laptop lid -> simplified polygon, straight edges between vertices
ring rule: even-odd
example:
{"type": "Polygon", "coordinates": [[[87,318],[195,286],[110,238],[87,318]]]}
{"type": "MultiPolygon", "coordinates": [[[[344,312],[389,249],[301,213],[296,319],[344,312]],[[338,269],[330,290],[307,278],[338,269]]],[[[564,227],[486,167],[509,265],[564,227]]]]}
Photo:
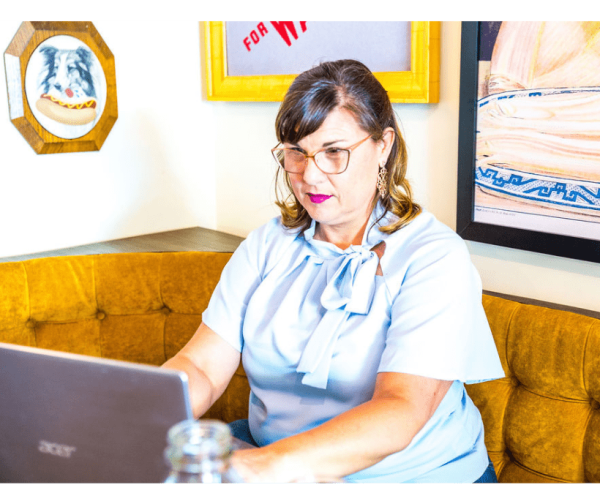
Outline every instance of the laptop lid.
{"type": "Polygon", "coordinates": [[[0,482],[162,482],[168,474],[169,468],[163,457],[168,429],[177,422],[192,418],[186,374],[153,366],[0,343],[0,482]]]}

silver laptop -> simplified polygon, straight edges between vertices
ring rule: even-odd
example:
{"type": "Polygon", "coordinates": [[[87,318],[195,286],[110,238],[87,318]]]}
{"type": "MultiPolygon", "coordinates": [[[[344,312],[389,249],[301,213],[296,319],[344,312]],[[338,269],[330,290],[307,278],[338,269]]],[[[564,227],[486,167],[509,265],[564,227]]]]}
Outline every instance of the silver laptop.
{"type": "Polygon", "coordinates": [[[186,374],[157,367],[0,343],[0,482],[162,482],[170,470],[163,456],[168,428],[180,421],[192,418],[186,374]]]}

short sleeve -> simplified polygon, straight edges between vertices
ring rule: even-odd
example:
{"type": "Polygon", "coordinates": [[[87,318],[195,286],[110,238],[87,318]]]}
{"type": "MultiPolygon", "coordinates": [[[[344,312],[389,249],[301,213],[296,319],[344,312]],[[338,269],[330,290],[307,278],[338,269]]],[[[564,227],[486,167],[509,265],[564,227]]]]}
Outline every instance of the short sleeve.
{"type": "Polygon", "coordinates": [[[468,383],[490,380],[504,376],[496,347],[482,304],[482,291],[480,278],[470,259],[466,245],[458,236],[449,234],[445,237],[427,242],[414,247],[398,293],[392,303],[390,326],[386,336],[386,342],[378,372],[390,371],[407,373],[444,380],[457,380],[468,383]]]}
{"type": "Polygon", "coordinates": [[[205,324],[241,353],[243,346],[242,327],[248,301],[259,284],[261,277],[258,261],[259,253],[256,241],[253,237],[249,237],[240,244],[223,270],[219,281],[213,293],[208,306],[202,315],[202,319],[205,324]]]}

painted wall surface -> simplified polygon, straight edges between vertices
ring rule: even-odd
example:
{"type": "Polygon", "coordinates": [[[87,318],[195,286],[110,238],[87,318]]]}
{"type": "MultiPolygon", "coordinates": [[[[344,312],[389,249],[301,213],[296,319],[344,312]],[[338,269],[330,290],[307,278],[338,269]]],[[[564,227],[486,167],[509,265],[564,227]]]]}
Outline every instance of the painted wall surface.
{"type": "MultiPolygon", "coordinates": [[[[100,21],[94,23],[115,56],[120,117],[100,152],[37,156],[8,120],[8,106],[0,104],[0,257],[29,253],[190,226],[200,226],[244,236],[279,212],[274,204],[273,186],[275,167],[269,152],[276,142],[274,123],[279,103],[206,102],[202,97],[198,21],[145,21],[144,33],[161,33],[161,37],[147,38],[143,49],[130,31],[130,22],[100,21]]],[[[442,23],[441,88],[439,104],[395,104],[408,146],[409,174],[417,200],[447,225],[455,229],[460,71],[460,22],[442,23]]],[[[467,243],[473,260],[481,275],[484,289],[600,311],[600,264],[579,261],[471,242],[467,243]]],[[[0,46],[7,47],[20,22],[0,21],[0,46]]],[[[4,74],[0,80],[0,96],[6,96],[4,74]]]]}
{"type": "MultiPolygon", "coordinates": [[[[195,226],[214,228],[216,224],[215,193],[213,106],[201,98],[200,48],[198,23],[192,20],[186,23],[150,21],[135,25],[128,21],[96,21],[95,26],[115,57],[119,117],[101,150],[95,152],[37,155],[9,120],[9,115],[3,61],[0,80],[0,170],[0,257],[44,251],[149,233],[195,226]],[[143,33],[162,33],[161,37],[145,37],[143,46],[140,42],[143,33]],[[138,37],[132,34],[136,26],[140,26],[138,37]]],[[[0,20],[0,46],[3,54],[20,26],[20,21],[0,20]]]]}

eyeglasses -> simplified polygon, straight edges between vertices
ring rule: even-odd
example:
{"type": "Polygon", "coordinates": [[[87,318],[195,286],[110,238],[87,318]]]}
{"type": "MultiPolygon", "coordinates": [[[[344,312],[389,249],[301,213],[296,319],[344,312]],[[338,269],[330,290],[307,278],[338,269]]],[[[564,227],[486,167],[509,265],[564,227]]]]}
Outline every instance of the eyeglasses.
{"type": "Polygon", "coordinates": [[[294,173],[298,174],[303,173],[308,163],[308,159],[312,158],[319,169],[326,174],[341,174],[346,170],[349,164],[350,156],[351,152],[372,136],[370,135],[347,148],[329,147],[323,149],[316,152],[312,155],[307,154],[298,148],[281,148],[275,147],[271,151],[279,166],[288,173],[294,173]]]}

